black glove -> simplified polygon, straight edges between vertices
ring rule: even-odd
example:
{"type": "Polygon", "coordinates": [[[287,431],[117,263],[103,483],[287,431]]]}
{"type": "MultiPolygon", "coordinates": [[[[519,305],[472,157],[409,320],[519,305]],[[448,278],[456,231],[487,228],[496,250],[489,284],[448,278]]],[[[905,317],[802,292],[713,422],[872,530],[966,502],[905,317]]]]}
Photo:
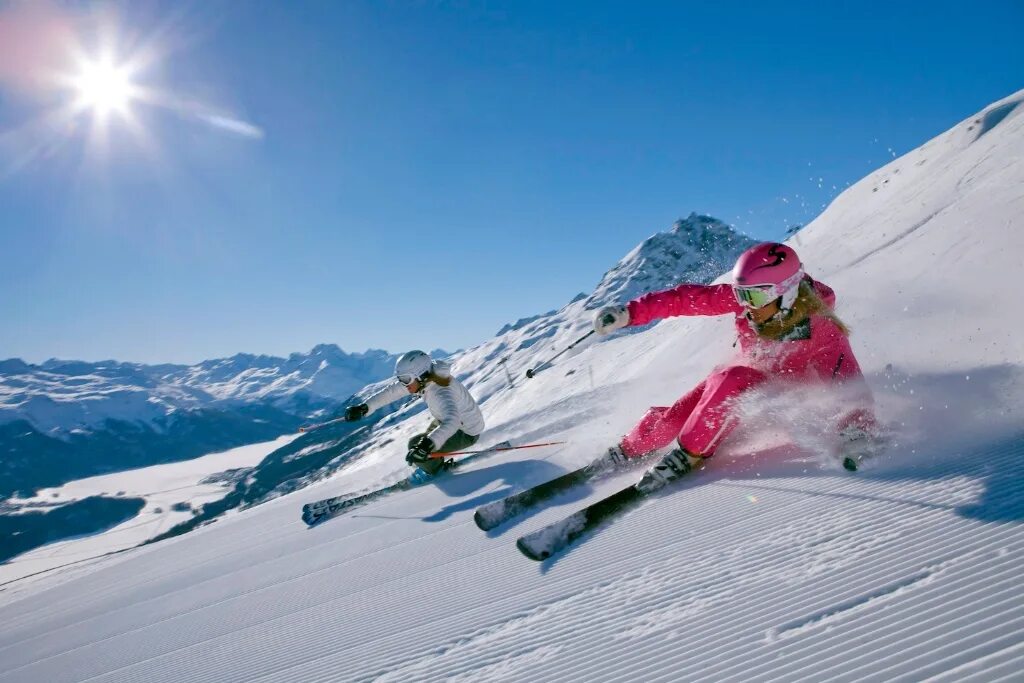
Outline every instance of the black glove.
{"type": "Polygon", "coordinates": [[[362,404],[348,406],[345,411],[345,420],[350,422],[357,421],[363,417],[368,413],[368,406],[364,403],[362,404]]]}
{"type": "Polygon", "coordinates": [[[412,464],[418,464],[426,461],[430,459],[430,454],[434,452],[435,446],[432,440],[426,435],[422,435],[414,439],[410,444],[410,448],[406,456],[407,463],[412,464]]]}

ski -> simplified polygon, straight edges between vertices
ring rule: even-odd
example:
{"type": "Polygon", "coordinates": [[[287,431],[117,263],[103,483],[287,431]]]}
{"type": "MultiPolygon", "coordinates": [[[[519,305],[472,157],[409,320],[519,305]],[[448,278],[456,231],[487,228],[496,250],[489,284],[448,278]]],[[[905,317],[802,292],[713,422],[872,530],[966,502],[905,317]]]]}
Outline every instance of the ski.
{"type": "Polygon", "coordinates": [[[447,460],[445,468],[432,476],[419,468],[406,478],[383,488],[357,495],[346,494],[309,503],[303,506],[302,520],[311,527],[395,492],[407,490],[428,483],[445,474],[474,460],[510,448],[510,443],[506,441],[487,449],[475,452],[459,460],[447,460]]]}
{"type": "Polygon", "coordinates": [[[639,481],[587,506],[581,510],[532,533],[520,537],[517,541],[517,548],[530,559],[541,561],[566,548],[581,536],[636,505],[647,496],[693,471],[694,466],[700,466],[703,460],[680,450],[676,450],[666,455],[658,464],[648,470],[639,481]]]}
{"type": "Polygon", "coordinates": [[[584,483],[590,479],[613,469],[610,463],[597,460],[576,470],[571,471],[563,475],[493,502],[484,505],[477,509],[474,515],[474,521],[481,530],[489,531],[519,516],[525,512],[562,492],[584,483]]]}
{"type": "Polygon", "coordinates": [[[636,505],[648,495],[633,484],[560,520],[519,538],[516,543],[517,548],[527,557],[536,561],[543,561],[572,544],[577,538],[636,505]]]}
{"type": "Polygon", "coordinates": [[[338,515],[394,492],[408,489],[413,487],[409,477],[392,485],[363,494],[354,496],[345,495],[324,499],[303,505],[302,520],[311,527],[338,515]]]}

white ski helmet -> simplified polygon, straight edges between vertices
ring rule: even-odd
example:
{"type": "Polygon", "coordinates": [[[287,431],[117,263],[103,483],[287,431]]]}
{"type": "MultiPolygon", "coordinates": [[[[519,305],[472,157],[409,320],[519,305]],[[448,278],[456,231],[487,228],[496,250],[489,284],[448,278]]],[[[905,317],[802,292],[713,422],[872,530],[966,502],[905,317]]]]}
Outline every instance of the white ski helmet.
{"type": "Polygon", "coordinates": [[[397,360],[395,368],[395,376],[401,383],[407,386],[417,379],[421,379],[426,375],[430,373],[433,362],[430,356],[425,352],[418,350],[413,350],[404,354],[397,360]]]}

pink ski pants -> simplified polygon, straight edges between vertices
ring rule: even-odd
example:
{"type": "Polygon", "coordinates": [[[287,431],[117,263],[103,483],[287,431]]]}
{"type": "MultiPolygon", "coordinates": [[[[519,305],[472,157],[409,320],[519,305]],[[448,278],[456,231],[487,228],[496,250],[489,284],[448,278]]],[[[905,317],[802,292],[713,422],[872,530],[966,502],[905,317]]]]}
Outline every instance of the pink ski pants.
{"type": "Polygon", "coordinates": [[[682,448],[695,455],[710,456],[720,442],[737,424],[732,411],[732,404],[737,396],[767,380],[769,376],[758,370],[743,366],[731,366],[714,372],[670,407],[652,407],[620,444],[627,458],[638,457],[667,446],[675,439],[682,448]]]}

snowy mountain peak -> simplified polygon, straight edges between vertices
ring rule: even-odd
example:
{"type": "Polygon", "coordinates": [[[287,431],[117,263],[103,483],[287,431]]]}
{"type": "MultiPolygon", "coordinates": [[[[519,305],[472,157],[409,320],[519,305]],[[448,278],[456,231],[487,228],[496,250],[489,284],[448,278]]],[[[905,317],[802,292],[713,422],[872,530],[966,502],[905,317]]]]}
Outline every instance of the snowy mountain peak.
{"type": "MultiPolygon", "coordinates": [[[[502,327],[494,338],[461,353],[455,359],[456,372],[470,385],[477,399],[484,399],[508,386],[511,373],[543,367],[547,359],[563,350],[592,328],[593,309],[609,304],[625,302],[644,293],[668,288],[681,282],[709,283],[731,267],[739,254],[755,242],[721,221],[709,216],[692,213],[686,218],[678,220],[668,230],[654,234],[640,243],[607,272],[590,295],[580,294],[558,310],[521,319],[502,327]]],[[[579,353],[602,340],[593,338],[573,352],[579,353]]]]}
{"type": "Polygon", "coordinates": [[[298,357],[302,357],[331,360],[332,359],[339,359],[347,355],[337,344],[317,344],[306,354],[294,353],[289,356],[289,360],[298,357]]]}
{"type": "Polygon", "coordinates": [[[677,220],[668,232],[673,233],[686,233],[691,234],[695,233],[702,234],[707,232],[716,233],[720,236],[727,236],[735,232],[732,228],[723,222],[711,216],[691,212],[687,218],[677,220]]]}
{"type": "Polygon", "coordinates": [[[642,293],[665,288],[680,282],[709,282],[731,267],[739,253],[756,243],[720,220],[706,215],[691,213],[687,218],[676,221],[671,229],[651,236],[638,245],[604,276],[591,296],[587,298],[586,308],[590,308],[617,301],[629,300],[642,293]]]}

